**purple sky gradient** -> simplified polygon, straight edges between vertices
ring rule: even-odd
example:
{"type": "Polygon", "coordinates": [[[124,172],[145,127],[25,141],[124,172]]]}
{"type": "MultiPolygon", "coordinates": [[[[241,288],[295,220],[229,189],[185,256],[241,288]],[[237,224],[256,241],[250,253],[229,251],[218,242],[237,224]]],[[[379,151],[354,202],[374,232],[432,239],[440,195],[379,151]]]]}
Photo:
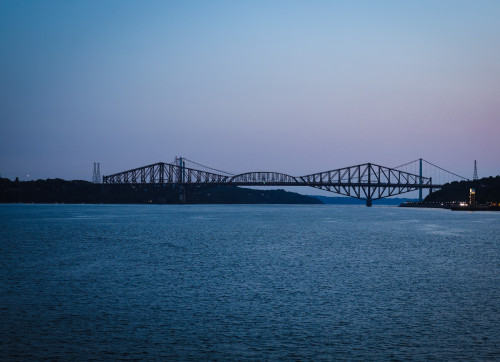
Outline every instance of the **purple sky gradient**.
{"type": "Polygon", "coordinates": [[[38,178],[91,179],[94,162],[101,162],[101,173],[105,175],[161,161],[171,162],[176,154],[232,173],[267,170],[300,175],[368,162],[394,167],[420,157],[470,178],[477,159],[479,176],[500,175],[500,1],[103,1],[4,1],[0,2],[0,177],[38,178]]]}

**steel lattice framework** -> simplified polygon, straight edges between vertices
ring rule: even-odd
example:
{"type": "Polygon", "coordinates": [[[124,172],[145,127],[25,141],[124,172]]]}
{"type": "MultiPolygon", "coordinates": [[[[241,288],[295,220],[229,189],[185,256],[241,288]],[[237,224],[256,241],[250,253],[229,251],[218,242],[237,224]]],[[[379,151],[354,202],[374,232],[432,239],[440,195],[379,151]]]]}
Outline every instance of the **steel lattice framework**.
{"type": "Polygon", "coordinates": [[[308,186],[351,197],[366,200],[367,206],[371,206],[372,201],[416,190],[441,188],[443,185],[433,185],[430,178],[370,163],[363,164],[322,172],[298,177],[276,172],[249,172],[237,175],[227,175],[186,167],[181,164],[177,165],[161,162],[103,177],[103,184],[151,184],[174,185],[223,185],[246,186],[308,186]]]}

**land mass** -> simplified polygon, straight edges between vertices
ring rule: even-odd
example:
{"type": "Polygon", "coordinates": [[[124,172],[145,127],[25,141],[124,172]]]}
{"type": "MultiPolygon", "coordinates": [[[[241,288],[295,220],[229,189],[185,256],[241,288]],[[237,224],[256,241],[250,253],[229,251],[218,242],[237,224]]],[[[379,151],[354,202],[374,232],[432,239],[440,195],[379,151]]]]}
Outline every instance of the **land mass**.
{"type": "Polygon", "coordinates": [[[478,180],[454,182],[445,185],[440,189],[430,194],[421,202],[411,202],[403,203],[399,206],[406,207],[425,207],[448,208],[459,210],[500,210],[500,176],[494,177],[486,177],[478,180]],[[469,197],[471,188],[475,190],[475,205],[471,205],[469,197]]]}
{"type": "MultiPolygon", "coordinates": [[[[352,205],[366,205],[366,200],[362,200],[350,197],[341,197],[317,196],[313,196],[326,204],[352,205]]],[[[378,199],[373,201],[373,205],[400,205],[401,203],[418,201],[417,199],[407,198],[384,198],[382,199],[378,199]]]]}
{"type": "Polygon", "coordinates": [[[204,187],[190,186],[183,189],[178,187],[148,184],[144,185],[111,185],[97,184],[80,180],[68,181],[60,179],[53,179],[30,181],[14,181],[4,178],[0,178],[0,203],[68,203],[73,204],[77,203],[100,204],[143,204],[147,203],[160,204],[177,204],[181,203],[192,204],[321,204],[322,202],[316,198],[282,190],[259,190],[229,186],[220,186],[204,187]]]}
{"type": "MultiPolygon", "coordinates": [[[[31,181],[12,181],[6,178],[0,178],[0,203],[58,203],[121,204],[125,203],[140,204],[148,203],[161,204],[177,204],[181,203],[194,204],[341,204],[351,205],[365,204],[365,201],[346,197],[308,196],[282,190],[260,190],[230,186],[189,186],[183,190],[178,187],[159,185],[102,185],[80,180],[67,181],[60,179],[51,179],[31,181]]],[[[431,206],[452,206],[459,203],[468,201],[470,188],[474,188],[476,192],[476,203],[482,205],[500,204],[500,176],[470,181],[453,182],[445,185],[440,189],[427,196],[422,203],[417,203],[415,199],[399,198],[392,198],[376,200],[378,205],[431,206]]]]}
{"type": "Polygon", "coordinates": [[[475,189],[476,195],[476,202],[479,204],[496,203],[500,203],[500,176],[494,177],[487,177],[476,180],[468,181],[453,182],[445,185],[441,189],[434,192],[425,198],[424,202],[443,202],[447,203],[454,202],[468,202],[469,198],[469,193],[471,188],[475,189]]]}

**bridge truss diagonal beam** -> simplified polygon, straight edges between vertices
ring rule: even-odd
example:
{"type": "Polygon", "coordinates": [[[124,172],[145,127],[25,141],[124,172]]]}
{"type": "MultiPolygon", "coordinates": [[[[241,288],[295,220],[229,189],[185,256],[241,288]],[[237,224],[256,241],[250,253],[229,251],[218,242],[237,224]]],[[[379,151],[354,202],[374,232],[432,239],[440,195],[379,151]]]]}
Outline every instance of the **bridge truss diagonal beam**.
{"type": "Polygon", "coordinates": [[[225,175],[214,172],[186,167],[182,164],[172,164],[161,162],[103,177],[103,184],[121,184],[208,185],[259,186],[307,186],[347,196],[369,201],[396,195],[425,188],[432,190],[443,186],[431,184],[433,179],[371,163],[367,163],[297,177],[277,172],[249,172],[237,175],[225,175]]]}
{"type": "Polygon", "coordinates": [[[414,174],[371,163],[357,165],[313,174],[299,177],[308,186],[343,195],[360,199],[373,200],[384,198],[424,188],[432,189],[440,187],[442,185],[432,185],[432,180],[426,177],[422,177],[422,183],[420,183],[421,176],[414,174]]]}
{"type": "Polygon", "coordinates": [[[229,177],[225,175],[216,174],[208,171],[198,170],[177,165],[159,162],[158,163],[126,171],[103,177],[103,184],[222,184],[226,182],[229,177]]]}

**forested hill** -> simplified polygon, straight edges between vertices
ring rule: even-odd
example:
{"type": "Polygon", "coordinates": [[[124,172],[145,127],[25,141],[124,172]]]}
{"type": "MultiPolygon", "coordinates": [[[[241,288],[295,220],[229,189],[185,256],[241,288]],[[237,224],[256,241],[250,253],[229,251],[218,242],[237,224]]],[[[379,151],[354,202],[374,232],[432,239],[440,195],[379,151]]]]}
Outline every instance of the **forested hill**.
{"type": "MultiPolygon", "coordinates": [[[[0,178],[0,203],[89,203],[93,204],[100,203],[110,204],[117,203],[126,203],[141,204],[145,203],[168,204],[181,203],[179,187],[167,187],[160,185],[108,185],[96,184],[85,181],[67,181],[60,179],[52,179],[32,181],[14,181],[4,178],[0,178]]],[[[186,187],[185,194],[185,203],[192,204],[320,204],[323,203],[316,198],[282,190],[259,190],[243,188],[232,186],[196,187],[186,187]]]]}
{"type": "Polygon", "coordinates": [[[482,204],[491,202],[496,203],[500,202],[500,176],[490,177],[472,181],[453,182],[449,184],[444,185],[442,189],[434,192],[425,198],[425,202],[453,202],[468,201],[470,188],[474,188],[476,192],[476,199],[477,203],[482,204]]]}

